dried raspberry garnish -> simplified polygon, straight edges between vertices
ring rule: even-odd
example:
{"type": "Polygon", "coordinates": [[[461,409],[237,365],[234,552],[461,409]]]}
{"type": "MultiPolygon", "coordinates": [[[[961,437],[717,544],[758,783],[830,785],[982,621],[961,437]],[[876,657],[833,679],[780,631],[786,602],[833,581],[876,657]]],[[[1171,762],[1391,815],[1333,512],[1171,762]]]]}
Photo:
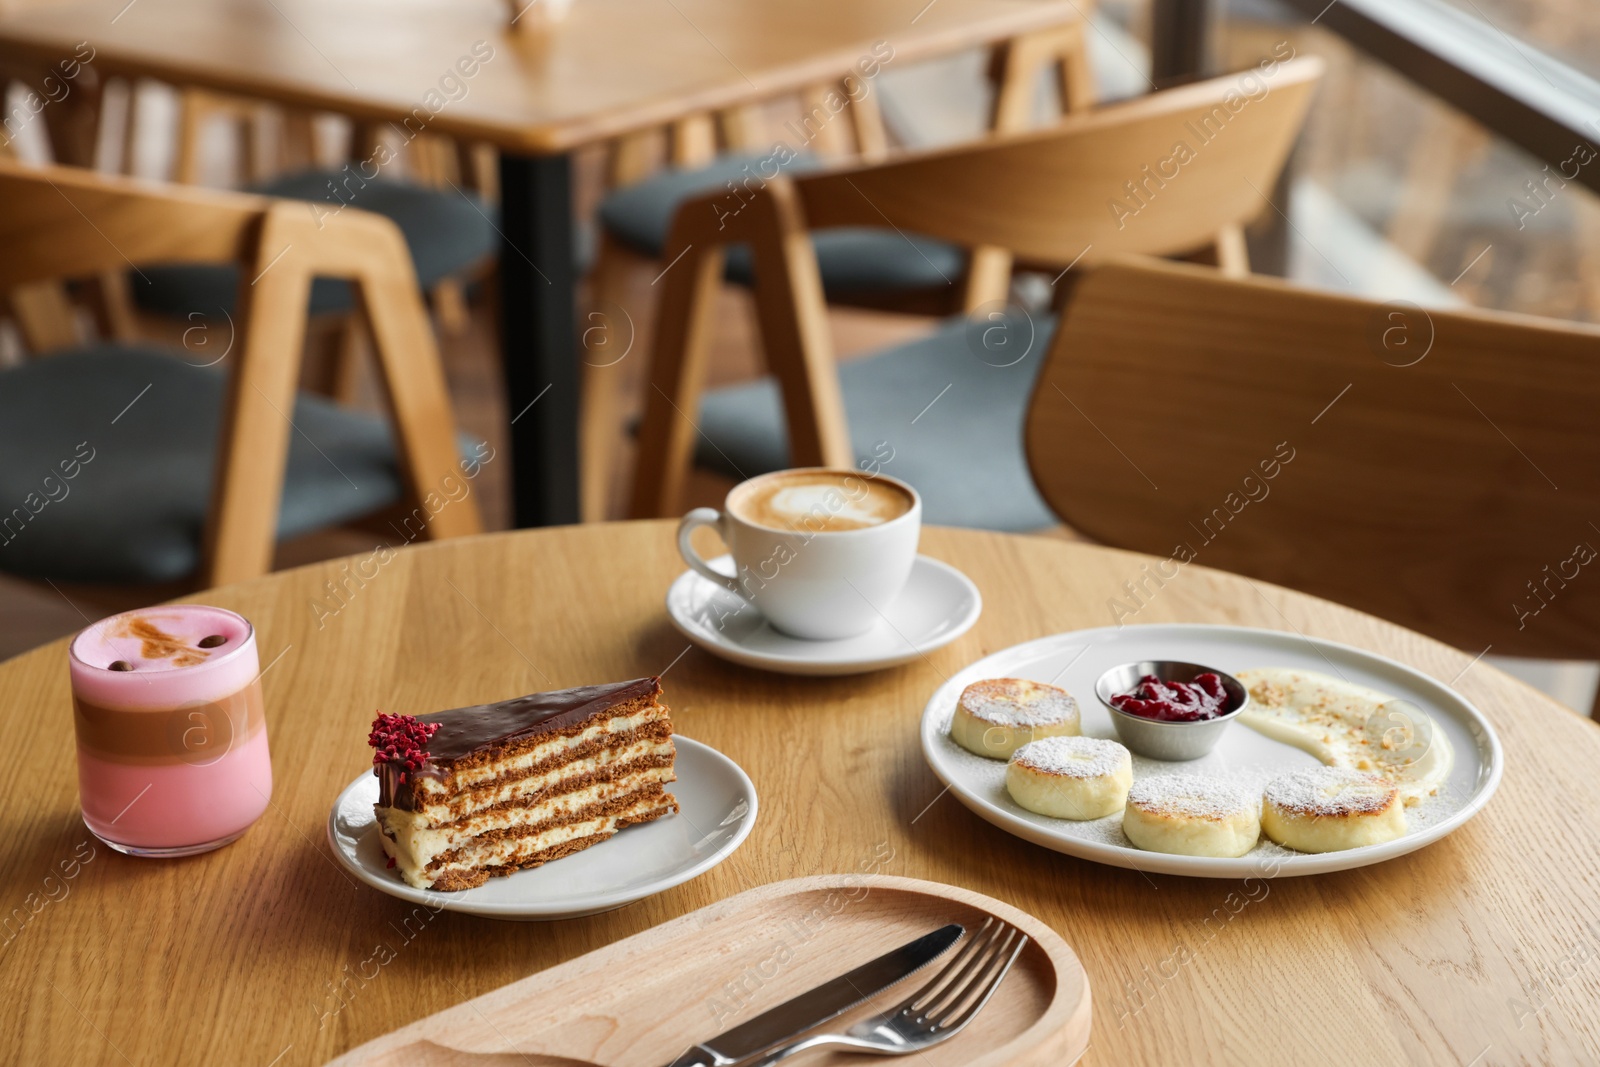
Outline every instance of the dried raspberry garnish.
{"type": "Polygon", "coordinates": [[[422,723],[415,716],[389,714],[380,712],[370,730],[368,744],[375,749],[373,764],[393,763],[413,771],[421,769],[429,758],[427,743],[440,727],[439,723],[422,723]]]}

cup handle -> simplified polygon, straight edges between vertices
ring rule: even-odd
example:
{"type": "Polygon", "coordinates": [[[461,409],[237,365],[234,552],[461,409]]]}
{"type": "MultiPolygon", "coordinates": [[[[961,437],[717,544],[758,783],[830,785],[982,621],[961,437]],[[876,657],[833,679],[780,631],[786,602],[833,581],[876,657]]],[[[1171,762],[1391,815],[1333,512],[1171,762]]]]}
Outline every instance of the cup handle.
{"type": "Polygon", "coordinates": [[[681,520],[678,532],[678,545],[681,556],[695,572],[745,599],[749,599],[740,585],[735,576],[724,574],[711,567],[696,551],[691,544],[691,534],[699,526],[710,526],[722,534],[723,516],[715,508],[702,507],[693,509],[681,520]]]}

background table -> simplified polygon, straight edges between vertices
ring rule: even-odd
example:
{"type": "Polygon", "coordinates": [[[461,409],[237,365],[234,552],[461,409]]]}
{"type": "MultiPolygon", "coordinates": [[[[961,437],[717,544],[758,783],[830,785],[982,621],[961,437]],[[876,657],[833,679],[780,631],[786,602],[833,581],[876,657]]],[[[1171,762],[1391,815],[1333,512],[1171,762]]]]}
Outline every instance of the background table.
{"type": "Polygon", "coordinates": [[[963,568],[984,592],[986,614],[967,636],[922,662],[860,678],[798,679],[734,667],[687,646],[662,613],[664,590],[681,570],[669,522],[506,533],[403,550],[364,585],[349,578],[343,606],[325,598],[347,564],[322,564],[203,594],[252,618],[259,634],[276,784],[271,810],[239,843],[194,860],[131,860],[97,844],[68,881],[59,867],[92,848],[78,814],[64,640],[0,665],[10,773],[0,785],[0,871],[5,871],[0,983],[9,1021],[1,1057],[29,1063],[312,1064],[426,1014],[755,885],[813,873],[875,871],[962,884],[1042,917],[1075,947],[1091,976],[1096,1017],[1087,1063],[1578,1063],[1600,1059],[1600,861],[1590,827],[1600,804],[1600,730],[1519,683],[1436,642],[1328,603],[1192,566],[1148,603],[1138,622],[1199,621],[1291,629],[1380,651],[1457,686],[1496,722],[1508,756],[1504,785],[1485,811],[1451,837],[1406,858],[1343,874],[1276,880],[1241,908],[1239,883],[1140,874],[1060,856],[999,832],[942,793],[920,754],[917,725],[926,698],[950,673],[993,650],[1052,632],[1109,624],[1108,602],[1146,557],[1042,539],[938,529],[925,532],[923,550],[963,568]],[[724,865],[690,883],[614,913],[551,924],[506,923],[441,913],[408,941],[398,932],[412,907],[348,879],[330,856],[323,825],[335,794],[370,762],[365,736],[374,708],[418,713],[542,689],[661,673],[677,729],[734,757],[754,778],[762,810],[752,836],[724,865]],[[365,964],[383,943],[396,957],[380,969],[365,964]]]}
{"type": "MultiPolygon", "coordinates": [[[[536,25],[537,9],[510,28],[504,0],[90,0],[29,11],[0,20],[0,58],[56,64],[89,42],[98,71],[226,91],[495,144],[500,149],[502,357],[512,444],[515,522],[520,526],[574,522],[578,517],[578,379],[570,152],[575,148],[703,111],[733,107],[851,74],[881,40],[893,48],[892,68],[1076,19],[1074,0],[576,0],[567,19],[548,27],[536,25]],[[463,58],[478,72],[466,79],[456,69],[463,58]]],[[[797,152],[805,146],[787,131],[782,138],[797,152]]]]}

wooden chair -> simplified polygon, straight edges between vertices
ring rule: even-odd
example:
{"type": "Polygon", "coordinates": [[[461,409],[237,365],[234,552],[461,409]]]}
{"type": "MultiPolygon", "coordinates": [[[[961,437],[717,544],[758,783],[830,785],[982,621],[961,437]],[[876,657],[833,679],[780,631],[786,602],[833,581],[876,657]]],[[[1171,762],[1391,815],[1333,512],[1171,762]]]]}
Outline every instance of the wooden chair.
{"type": "Polygon", "coordinates": [[[1238,228],[1264,208],[1261,190],[1271,189],[1297,134],[1322,65],[1309,57],[1277,65],[1262,96],[1230,112],[1239,79],[1226,76],[1068,118],[1055,128],[849,170],[771,181],[734,217],[719,216],[714,196],[688,203],[676,217],[669,249],[679,261],[664,279],[632,501],[634,517],[675,515],[692,452],[739,477],[786,464],[852,467],[884,440],[897,456],[890,470],[922,490],[928,521],[1024,530],[1052,521],[1030,486],[1019,440],[1022,416],[1050,322],[957,322],[932,337],[835,368],[811,230],[882,222],[967,246],[994,246],[1034,261],[1088,267],[1120,253],[1175,254],[1213,245],[1230,271],[1244,271],[1238,228]],[[707,331],[726,244],[749,241],[756,261],[756,301],[771,382],[715,392],[702,401],[707,331]],[[1218,130],[1165,179],[1152,169],[1172,160],[1179,142],[1195,142],[1208,123],[1218,130]],[[1021,354],[997,351],[989,344],[991,328],[1013,343],[1021,354]],[[938,402],[949,406],[935,419],[918,410],[938,402]]]}
{"type": "MultiPolygon", "coordinates": [[[[404,150],[408,180],[396,183],[384,175],[365,181],[363,171],[350,174],[321,168],[313,113],[187,86],[181,89],[173,176],[180,184],[197,184],[201,179],[201,150],[206,133],[217,124],[225,126],[236,144],[240,185],[250,193],[326,204],[318,213],[339,209],[339,201],[389,217],[400,226],[443,334],[459,334],[468,327],[465,284],[488,274],[497,242],[491,207],[468,200],[460,190],[478,188],[484,170],[474,153],[434,134],[420,133],[404,150]]],[[[187,318],[230,310],[236,280],[226,271],[191,266],[150,270],[136,287],[124,286],[129,321],[135,306],[159,315],[187,318]]],[[[320,390],[345,402],[354,398],[367,342],[350,293],[338,283],[324,281],[312,290],[316,335],[331,339],[333,347],[320,390]]],[[[375,153],[380,132],[371,124],[354,122],[350,141],[349,160],[358,168],[375,153]]],[[[131,97],[122,164],[130,167],[136,128],[131,97]]]]}
{"type": "Polygon", "coordinates": [[[480,531],[476,500],[454,494],[462,472],[444,378],[403,239],[390,221],[354,209],[316,222],[300,203],[174,187],[163,189],[67,167],[34,168],[0,160],[0,293],[140,264],[169,263],[235,264],[240,271],[236,333],[216,370],[199,369],[168,352],[121,344],[71,350],[0,373],[0,435],[8,504],[24,505],[0,516],[0,566],[25,576],[87,581],[169,581],[200,556],[199,579],[204,586],[239,581],[268,572],[279,531],[337,524],[401,500],[425,511],[416,537],[441,538],[480,531]],[[395,440],[381,423],[295,392],[312,277],[339,277],[351,283],[377,349],[395,440]],[[80,436],[99,459],[66,476],[80,436]],[[164,539],[160,545],[131,544],[158,522],[164,539]],[[203,481],[211,471],[213,488],[176,485],[189,475],[203,481]]]}
{"type": "Polygon", "coordinates": [[[1081,284],[1067,309],[1027,414],[1026,447],[1034,480],[1054,511],[1075,528],[1106,543],[1170,558],[1155,574],[1130,570],[1128,592],[1107,607],[1109,623],[1131,617],[1190,561],[1329,597],[1477,653],[1600,660],[1600,441],[1592,414],[1600,404],[1600,328],[1490,312],[1428,310],[1306,290],[1267,278],[1231,279],[1195,267],[1132,261],[1105,266],[1081,284]]]}
{"type": "MultiPolygon", "coordinates": [[[[645,264],[654,273],[671,261],[663,252],[673,215],[683,202],[712,189],[748,182],[746,165],[773,149],[752,107],[715,115],[693,115],[669,130],[668,155],[674,171],[646,180],[647,135],[620,139],[611,148],[609,177],[620,190],[600,205],[600,242],[591,280],[592,317],[601,322],[628,302],[628,278],[645,264]]],[[[863,229],[826,235],[817,253],[825,294],[832,303],[943,315],[1006,297],[1012,260],[1002,249],[987,247],[964,249],[919,235],[908,238],[871,219],[863,229]]],[[[1063,113],[1084,113],[1094,101],[1083,20],[1011,38],[992,48],[988,75],[994,89],[990,128],[993,133],[1020,130],[1030,126],[1040,74],[1052,70],[1063,113]]],[[[805,125],[808,143],[790,146],[807,153],[794,164],[804,168],[887,160],[890,150],[875,85],[852,77],[837,84],[818,84],[801,95],[801,111],[808,116],[830,113],[829,101],[849,100],[834,120],[805,125]]],[[[585,361],[582,415],[582,512],[586,522],[604,519],[621,419],[622,368],[598,358],[585,361]]],[[[750,284],[751,260],[740,248],[725,264],[728,281],[750,284]]]]}

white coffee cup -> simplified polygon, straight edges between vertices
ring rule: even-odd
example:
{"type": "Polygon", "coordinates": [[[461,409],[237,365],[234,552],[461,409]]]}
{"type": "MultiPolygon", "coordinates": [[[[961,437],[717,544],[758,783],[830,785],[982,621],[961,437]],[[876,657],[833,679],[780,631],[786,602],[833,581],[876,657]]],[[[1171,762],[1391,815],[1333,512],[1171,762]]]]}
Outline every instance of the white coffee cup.
{"type": "Polygon", "coordinates": [[[822,640],[856,637],[870,630],[902,592],[917,554],[922,506],[916,490],[899,480],[860,471],[801,467],[751,478],[730,491],[721,510],[697,507],[682,519],[678,533],[679,551],[692,569],[751,603],[776,628],[798,638],[822,640]],[[736,572],[730,576],[711,567],[693,548],[690,535],[701,525],[716,528],[731,556],[736,572]],[[790,529],[769,520],[775,513],[770,502],[755,510],[740,505],[787,489],[789,500],[815,501],[816,507],[795,515],[790,529]],[[895,506],[885,491],[909,502],[902,513],[878,521],[872,517],[875,508],[885,514],[895,506]],[[769,522],[752,521],[753,513],[760,513],[769,522]]]}

